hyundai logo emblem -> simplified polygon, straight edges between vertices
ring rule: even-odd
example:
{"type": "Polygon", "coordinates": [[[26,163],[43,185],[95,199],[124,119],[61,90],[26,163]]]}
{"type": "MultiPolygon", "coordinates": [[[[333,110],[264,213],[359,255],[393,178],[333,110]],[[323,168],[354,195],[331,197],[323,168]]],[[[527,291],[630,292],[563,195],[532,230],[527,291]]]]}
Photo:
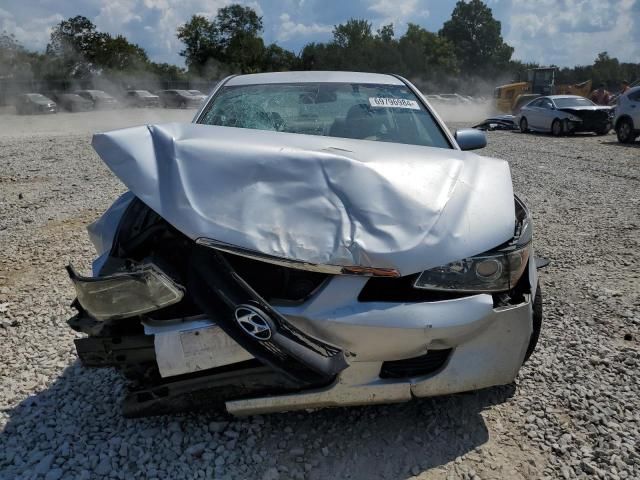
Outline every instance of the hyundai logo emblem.
{"type": "Polygon", "coordinates": [[[256,339],[262,341],[270,340],[272,334],[270,324],[265,314],[256,308],[250,305],[241,305],[236,308],[234,312],[237,323],[247,334],[256,339]]]}

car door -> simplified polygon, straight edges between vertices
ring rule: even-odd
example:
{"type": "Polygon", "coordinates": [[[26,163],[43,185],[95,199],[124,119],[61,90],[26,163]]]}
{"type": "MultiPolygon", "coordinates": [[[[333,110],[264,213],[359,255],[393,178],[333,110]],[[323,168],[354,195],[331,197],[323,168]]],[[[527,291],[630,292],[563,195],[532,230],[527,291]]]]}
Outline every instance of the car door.
{"type": "Polygon", "coordinates": [[[628,112],[633,121],[634,127],[636,129],[640,129],[640,91],[636,91],[628,96],[628,112]]]}
{"type": "Polygon", "coordinates": [[[539,128],[540,120],[540,107],[542,99],[536,99],[523,108],[523,114],[527,119],[529,126],[533,128],[539,128]]]}
{"type": "Polygon", "coordinates": [[[539,121],[539,128],[547,131],[551,131],[551,125],[555,117],[555,109],[552,101],[548,98],[543,98],[545,99],[541,99],[539,121]]]}

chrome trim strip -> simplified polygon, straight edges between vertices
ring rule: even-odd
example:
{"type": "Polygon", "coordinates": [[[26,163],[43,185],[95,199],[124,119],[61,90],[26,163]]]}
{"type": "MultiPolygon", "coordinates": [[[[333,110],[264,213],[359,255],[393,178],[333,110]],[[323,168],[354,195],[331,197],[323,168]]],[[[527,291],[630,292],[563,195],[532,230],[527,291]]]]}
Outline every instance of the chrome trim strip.
{"type": "Polygon", "coordinates": [[[327,265],[310,263],[302,261],[287,259],[264,254],[259,252],[239,247],[215,240],[202,237],[196,240],[197,244],[218,250],[227,253],[240,256],[247,258],[294,269],[337,275],[349,275],[383,277],[400,277],[400,273],[395,269],[357,266],[327,265]]]}

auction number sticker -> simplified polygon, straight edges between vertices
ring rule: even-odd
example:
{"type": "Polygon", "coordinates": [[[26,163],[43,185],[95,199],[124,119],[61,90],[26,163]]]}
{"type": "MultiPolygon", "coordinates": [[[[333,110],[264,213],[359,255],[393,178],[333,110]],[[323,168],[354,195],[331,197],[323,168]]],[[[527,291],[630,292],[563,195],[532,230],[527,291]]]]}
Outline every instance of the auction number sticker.
{"type": "Polygon", "coordinates": [[[403,108],[416,110],[420,110],[420,108],[417,101],[399,98],[379,97],[369,97],[369,102],[372,107],[399,108],[403,108]]]}

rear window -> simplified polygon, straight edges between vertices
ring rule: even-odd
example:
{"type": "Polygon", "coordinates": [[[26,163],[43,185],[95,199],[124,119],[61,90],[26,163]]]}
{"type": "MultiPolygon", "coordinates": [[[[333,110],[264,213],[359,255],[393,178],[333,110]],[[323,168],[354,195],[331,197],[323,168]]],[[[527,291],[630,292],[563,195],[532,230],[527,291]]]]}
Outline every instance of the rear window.
{"type": "Polygon", "coordinates": [[[198,123],[204,124],[302,134],[359,139],[448,148],[452,148],[443,132],[430,113],[408,87],[401,85],[387,85],[344,83],[294,83],[290,84],[272,84],[223,87],[211,101],[198,123]]]}

